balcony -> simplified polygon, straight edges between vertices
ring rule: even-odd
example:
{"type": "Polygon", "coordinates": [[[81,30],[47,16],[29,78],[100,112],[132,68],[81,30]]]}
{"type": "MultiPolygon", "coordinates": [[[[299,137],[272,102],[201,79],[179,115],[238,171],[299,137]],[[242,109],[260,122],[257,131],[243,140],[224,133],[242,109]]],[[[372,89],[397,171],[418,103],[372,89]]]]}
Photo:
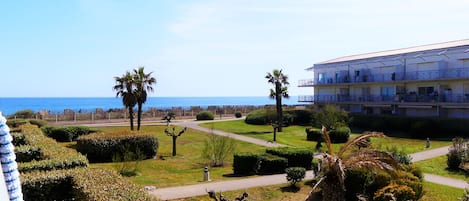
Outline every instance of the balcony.
{"type": "Polygon", "coordinates": [[[456,79],[469,78],[469,68],[460,68],[439,70],[417,71],[403,72],[385,73],[354,76],[349,79],[349,76],[344,76],[336,78],[330,78],[318,80],[308,79],[300,80],[298,87],[308,87],[322,85],[328,85],[347,84],[360,83],[383,82],[408,81],[424,81],[431,80],[452,79],[456,79]]]}
{"type": "Polygon", "coordinates": [[[428,103],[469,103],[469,94],[463,94],[441,95],[428,95],[406,94],[399,95],[392,96],[372,95],[366,95],[368,96],[360,95],[326,95],[304,96],[298,96],[298,102],[319,102],[342,103],[359,103],[363,102],[374,103],[428,103]]]}

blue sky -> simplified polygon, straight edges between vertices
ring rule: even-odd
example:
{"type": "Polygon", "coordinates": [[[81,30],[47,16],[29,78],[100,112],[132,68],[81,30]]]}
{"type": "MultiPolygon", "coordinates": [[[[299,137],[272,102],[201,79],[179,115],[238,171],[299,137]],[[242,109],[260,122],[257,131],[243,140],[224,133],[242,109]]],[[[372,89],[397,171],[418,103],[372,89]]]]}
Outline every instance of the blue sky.
{"type": "Polygon", "coordinates": [[[113,97],[114,76],[120,76],[127,70],[142,66],[157,79],[156,92],[150,96],[266,96],[270,87],[264,78],[265,74],[275,68],[281,68],[290,78],[290,95],[311,94],[312,88],[297,88],[298,79],[312,78],[311,73],[304,70],[316,63],[342,56],[414,46],[469,38],[468,13],[469,2],[456,0],[400,0],[388,1],[366,0],[238,0],[234,1],[200,0],[162,1],[88,0],[48,1],[0,1],[0,72],[3,86],[0,90],[0,97],[113,97]]]}

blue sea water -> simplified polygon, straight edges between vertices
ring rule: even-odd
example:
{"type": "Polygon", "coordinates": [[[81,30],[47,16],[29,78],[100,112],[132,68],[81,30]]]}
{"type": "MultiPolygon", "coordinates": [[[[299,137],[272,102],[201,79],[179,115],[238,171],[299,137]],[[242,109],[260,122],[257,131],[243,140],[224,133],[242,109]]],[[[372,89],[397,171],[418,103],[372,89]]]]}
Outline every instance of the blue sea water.
{"type": "MultiPolygon", "coordinates": [[[[20,110],[29,109],[37,112],[41,110],[46,110],[52,113],[61,113],[66,109],[70,109],[76,111],[80,111],[88,112],[95,111],[96,108],[100,108],[106,110],[110,109],[123,108],[123,106],[121,98],[112,97],[96,98],[57,98],[0,98],[0,111],[5,115],[10,115],[20,110]]],[[[270,105],[275,104],[275,100],[263,96],[259,97],[149,97],[147,101],[144,105],[144,109],[152,108],[165,109],[176,107],[188,108],[192,106],[199,106],[203,108],[210,106],[223,106],[228,105],[232,106],[249,105],[259,106],[264,105],[270,105]]],[[[298,105],[297,96],[293,96],[288,99],[283,99],[283,104],[290,105],[298,105]]]]}

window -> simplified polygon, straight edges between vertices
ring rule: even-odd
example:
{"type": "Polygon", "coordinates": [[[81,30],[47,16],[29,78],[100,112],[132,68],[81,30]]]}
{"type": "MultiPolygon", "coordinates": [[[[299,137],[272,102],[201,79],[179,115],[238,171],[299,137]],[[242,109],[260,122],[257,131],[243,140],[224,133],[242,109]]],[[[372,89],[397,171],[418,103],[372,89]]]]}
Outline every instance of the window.
{"type": "Polygon", "coordinates": [[[324,73],[319,73],[318,76],[318,82],[322,84],[326,83],[326,74],[324,73]]]}
{"type": "Polygon", "coordinates": [[[381,87],[381,95],[382,101],[392,101],[395,96],[395,87],[393,86],[383,86],[385,87],[381,87]]]}

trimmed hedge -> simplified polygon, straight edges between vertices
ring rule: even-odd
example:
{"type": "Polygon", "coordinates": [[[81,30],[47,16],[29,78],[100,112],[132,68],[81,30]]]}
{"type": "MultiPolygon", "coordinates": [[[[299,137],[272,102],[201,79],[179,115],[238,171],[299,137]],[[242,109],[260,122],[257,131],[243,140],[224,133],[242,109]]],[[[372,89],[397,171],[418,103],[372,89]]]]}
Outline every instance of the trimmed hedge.
{"type": "Polygon", "coordinates": [[[258,170],[259,170],[261,158],[262,157],[260,154],[250,153],[235,153],[233,159],[233,171],[235,175],[252,175],[257,174],[258,170]]]}
{"type": "Polygon", "coordinates": [[[275,122],[277,117],[276,116],[276,111],[274,110],[261,109],[259,110],[255,110],[249,113],[248,114],[245,119],[245,123],[255,125],[264,125],[272,123],[270,122],[275,122]]]}
{"type": "Polygon", "coordinates": [[[203,111],[199,112],[196,116],[196,120],[214,120],[214,114],[210,111],[203,111]]]}
{"type": "Polygon", "coordinates": [[[241,118],[242,117],[242,113],[238,111],[236,112],[235,113],[235,117],[237,118],[241,118]]]}
{"type": "Polygon", "coordinates": [[[157,200],[150,196],[142,189],[119,175],[114,171],[101,169],[79,168],[79,169],[51,171],[43,172],[34,172],[20,175],[23,195],[25,200],[45,201],[54,200],[70,200],[83,201],[94,200],[98,201],[117,200],[125,200],[148,201],[157,200]]]}
{"type": "Polygon", "coordinates": [[[25,135],[23,133],[13,132],[12,131],[11,135],[13,139],[13,141],[12,142],[15,147],[23,145],[27,144],[26,143],[25,135]]]}
{"type": "Polygon", "coordinates": [[[19,162],[29,162],[33,160],[41,160],[43,155],[40,147],[36,146],[26,145],[21,146],[15,147],[15,150],[14,150],[16,157],[16,161],[19,162]]]}
{"type": "MultiPolygon", "coordinates": [[[[292,109],[283,111],[284,117],[284,123],[287,125],[293,124],[298,125],[307,125],[311,124],[313,115],[311,111],[302,109],[292,109]]],[[[276,110],[266,109],[262,109],[258,110],[255,110],[249,113],[246,117],[245,121],[247,124],[260,125],[265,125],[277,121],[277,116],[276,110]]]]}
{"type": "Polygon", "coordinates": [[[311,170],[312,166],[313,155],[314,155],[313,151],[312,151],[308,149],[300,148],[281,147],[279,148],[270,148],[266,150],[266,153],[286,158],[288,161],[288,167],[302,167],[308,170],[311,170]]]}
{"type": "Polygon", "coordinates": [[[39,147],[42,152],[42,156],[43,160],[20,163],[18,165],[18,170],[22,173],[39,170],[71,169],[77,167],[84,167],[88,166],[88,161],[86,157],[76,152],[75,150],[64,147],[60,145],[54,140],[43,135],[42,131],[37,126],[29,125],[20,126],[27,145],[33,145],[39,147]]]}
{"type": "Polygon", "coordinates": [[[291,168],[286,168],[285,171],[287,175],[286,177],[287,181],[289,181],[291,185],[295,185],[298,181],[299,182],[305,178],[306,174],[306,169],[302,167],[289,167],[291,168]]]}
{"type": "Polygon", "coordinates": [[[416,138],[439,137],[443,137],[445,138],[459,136],[467,138],[469,133],[469,126],[465,126],[469,124],[469,119],[446,118],[428,117],[415,117],[403,116],[379,115],[351,114],[352,119],[351,126],[367,129],[371,129],[379,131],[395,131],[406,132],[416,138]]]}
{"type": "Polygon", "coordinates": [[[127,150],[136,153],[138,148],[142,153],[146,159],[155,157],[157,153],[158,147],[158,141],[156,137],[152,134],[146,133],[136,132],[122,131],[124,132],[100,133],[96,133],[79,137],[77,140],[77,144],[76,147],[79,152],[86,155],[89,161],[94,162],[112,162],[113,155],[118,154],[123,155],[122,151],[123,146],[127,146],[132,150],[127,150]]]}
{"type": "Polygon", "coordinates": [[[312,128],[307,128],[305,129],[306,135],[307,142],[308,141],[317,141],[321,140],[322,142],[322,131],[320,129],[312,128]]]}
{"type": "Polygon", "coordinates": [[[343,126],[344,127],[339,127],[335,129],[330,131],[329,133],[329,137],[330,137],[332,143],[343,143],[347,142],[350,136],[350,133],[351,131],[349,127],[343,126]]]}
{"type": "Polygon", "coordinates": [[[48,127],[43,127],[42,129],[45,135],[54,139],[60,142],[70,142],[75,140],[80,136],[89,134],[93,132],[90,128],[83,126],[70,126],[54,127],[46,126],[48,127]]]}
{"type": "Polygon", "coordinates": [[[265,154],[261,156],[259,171],[256,171],[260,174],[277,174],[284,173],[286,167],[287,169],[288,165],[288,160],[285,158],[269,154],[265,154]]]}
{"type": "Polygon", "coordinates": [[[11,128],[17,128],[21,126],[29,123],[30,124],[35,125],[39,127],[43,127],[43,126],[47,125],[48,122],[43,120],[37,119],[24,119],[18,118],[20,119],[8,119],[6,124],[11,128]]]}

